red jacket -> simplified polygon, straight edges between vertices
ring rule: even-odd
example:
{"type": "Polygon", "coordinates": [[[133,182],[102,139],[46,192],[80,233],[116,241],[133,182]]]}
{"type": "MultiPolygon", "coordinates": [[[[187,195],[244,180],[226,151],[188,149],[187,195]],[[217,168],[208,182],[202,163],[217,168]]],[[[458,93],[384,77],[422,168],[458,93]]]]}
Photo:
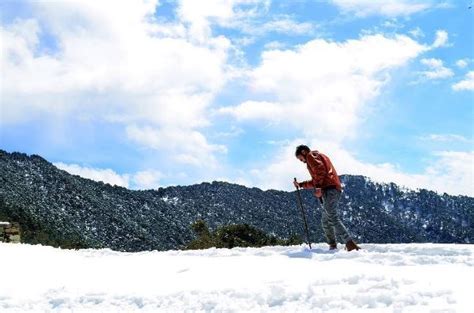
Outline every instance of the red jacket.
{"type": "Polygon", "coordinates": [[[341,192],[342,190],[341,184],[337,173],[329,158],[325,155],[317,151],[312,151],[306,155],[306,161],[307,167],[312,179],[304,182],[300,183],[300,186],[307,189],[312,188],[321,188],[334,187],[341,192]]]}

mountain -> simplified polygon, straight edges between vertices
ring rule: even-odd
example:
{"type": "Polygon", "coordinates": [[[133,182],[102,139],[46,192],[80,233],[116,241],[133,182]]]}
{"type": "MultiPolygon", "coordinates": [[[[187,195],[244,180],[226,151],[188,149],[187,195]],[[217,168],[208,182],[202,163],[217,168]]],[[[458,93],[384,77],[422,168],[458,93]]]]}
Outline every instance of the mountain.
{"type": "MultiPolygon", "coordinates": [[[[199,219],[205,220],[212,229],[220,225],[234,223],[249,224],[269,233],[283,238],[302,233],[302,223],[294,192],[270,190],[266,191],[223,182],[204,183],[196,185],[161,188],[157,190],[135,191],[82,178],[59,169],[38,155],[29,156],[21,153],[9,153],[0,149],[0,220],[16,221],[21,225],[23,243],[39,243],[70,248],[108,248],[123,251],[163,250],[181,248],[194,238],[189,225],[199,219]]],[[[379,243],[433,242],[446,243],[472,243],[474,239],[474,197],[442,195],[424,189],[417,191],[405,190],[394,184],[379,184],[361,176],[343,175],[341,179],[345,187],[340,205],[342,218],[357,241],[379,243]]],[[[309,191],[303,191],[303,200],[309,212],[308,222],[311,232],[311,240],[315,242],[324,241],[320,221],[321,208],[309,191]]]]}

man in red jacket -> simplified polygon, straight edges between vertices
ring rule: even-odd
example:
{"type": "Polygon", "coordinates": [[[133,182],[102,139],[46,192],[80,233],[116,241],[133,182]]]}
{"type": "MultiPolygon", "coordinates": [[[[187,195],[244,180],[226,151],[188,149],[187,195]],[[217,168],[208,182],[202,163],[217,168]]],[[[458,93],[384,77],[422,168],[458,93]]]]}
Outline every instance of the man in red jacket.
{"type": "Polygon", "coordinates": [[[326,238],[331,250],[337,249],[336,235],[341,238],[346,245],[348,251],[361,249],[352,239],[339,217],[337,210],[338,203],[341,196],[342,189],[340,181],[336,171],[329,158],[325,155],[317,151],[311,151],[309,147],[305,145],[301,145],[296,148],[295,156],[302,162],[306,164],[312,179],[307,181],[301,182],[294,181],[294,185],[298,188],[310,189],[315,188],[315,196],[322,199],[323,206],[322,219],[322,225],[326,238]]]}

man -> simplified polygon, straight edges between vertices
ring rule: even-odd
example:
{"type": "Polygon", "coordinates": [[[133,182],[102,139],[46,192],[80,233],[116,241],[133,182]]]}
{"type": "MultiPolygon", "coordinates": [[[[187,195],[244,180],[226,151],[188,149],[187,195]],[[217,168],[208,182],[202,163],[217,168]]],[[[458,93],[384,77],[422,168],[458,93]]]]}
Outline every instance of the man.
{"type": "Polygon", "coordinates": [[[346,245],[348,251],[361,249],[352,239],[339,217],[337,210],[338,203],[341,196],[342,189],[340,181],[336,171],[329,158],[325,155],[317,151],[311,151],[309,147],[305,145],[301,145],[296,148],[295,156],[302,162],[307,164],[307,168],[312,178],[311,180],[298,183],[295,179],[294,183],[295,187],[308,189],[315,188],[315,196],[322,199],[323,206],[322,219],[322,226],[331,251],[337,249],[336,235],[341,238],[346,245]]]}

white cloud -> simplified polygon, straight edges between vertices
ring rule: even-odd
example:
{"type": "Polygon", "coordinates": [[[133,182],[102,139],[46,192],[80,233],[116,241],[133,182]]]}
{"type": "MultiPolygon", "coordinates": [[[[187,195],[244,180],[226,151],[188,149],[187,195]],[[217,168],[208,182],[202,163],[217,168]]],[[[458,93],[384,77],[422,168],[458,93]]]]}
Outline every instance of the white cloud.
{"type": "MultiPolygon", "coordinates": [[[[437,153],[438,159],[426,168],[424,177],[421,186],[425,185],[428,188],[441,192],[447,192],[455,195],[458,194],[462,194],[472,196],[474,195],[474,191],[472,187],[474,184],[474,151],[467,152],[451,151],[443,151],[437,153]]],[[[413,185],[417,184],[415,180],[412,184],[413,185]]]]}
{"type": "Polygon", "coordinates": [[[102,169],[89,167],[85,167],[75,164],[67,164],[60,162],[54,164],[55,166],[71,174],[98,181],[128,188],[129,186],[130,176],[126,174],[122,176],[111,169],[102,169]]]}
{"type": "Polygon", "coordinates": [[[468,65],[469,61],[469,59],[460,59],[456,61],[456,66],[462,69],[466,67],[468,65]]]}
{"type": "Polygon", "coordinates": [[[255,43],[256,39],[256,37],[249,36],[246,36],[234,39],[233,40],[233,41],[237,46],[244,47],[249,45],[255,43]]]}
{"type": "MultiPolygon", "coordinates": [[[[226,147],[211,143],[201,130],[210,124],[209,111],[213,100],[236,72],[228,60],[234,48],[228,38],[212,35],[212,25],[237,28],[245,32],[278,32],[304,34],[314,32],[315,24],[301,23],[286,15],[257,22],[251,19],[266,13],[270,4],[269,0],[217,0],[207,1],[181,0],[178,4],[178,20],[172,23],[156,21],[155,10],[161,10],[157,0],[91,1],[32,1],[35,19],[19,20],[0,28],[2,59],[2,124],[21,122],[40,114],[68,114],[87,119],[100,119],[121,124],[130,142],[170,155],[176,161],[216,169],[218,156],[226,152],[226,147]],[[42,50],[40,40],[45,32],[56,43],[52,51],[42,50]]],[[[291,49],[269,44],[260,65],[249,72],[249,85],[257,96],[233,107],[222,108],[220,112],[234,116],[239,120],[261,120],[292,127],[308,139],[321,136],[338,144],[355,133],[369,102],[375,98],[390,78],[390,70],[403,66],[428,49],[447,45],[448,37],[446,31],[439,31],[431,48],[405,36],[385,37],[381,35],[368,36],[344,42],[314,40],[291,49]]],[[[405,16],[425,10],[432,5],[427,2],[389,1],[381,2],[336,0],[336,4],[346,13],[361,16],[380,14],[388,17],[405,16]]],[[[148,170],[132,174],[119,174],[110,169],[101,169],[62,164],[64,168],[90,178],[124,186],[152,189],[163,177],[160,171],[148,170]]],[[[254,170],[254,175],[270,183],[272,170],[279,175],[275,183],[284,181],[301,167],[292,168],[285,155],[265,168],[254,170]]],[[[466,79],[452,86],[454,90],[473,89],[472,74],[467,74],[466,79]]],[[[375,173],[399,172],[391,165],[373,165],[375,173]]]]}
{"type": "Polygon", "coordinates": [[[132,184],[134,189],[155,189],[159,187],[160,185],[160,180],[165,176],[159,171],[151,170],[147,170],[145,171],[140,171],[134,174],[131,179],[132,184]]]}
{"type": "Polygon", "coordinates": [[[444,30],[437,30],[435,40],[432,46],[433,47],[435,48],[447,46],[448,44],[448,33],[444,30]]]}
{"type": "Polygon", "coordinates": [[[217,166],[216,162],[215,153],[227,153],[226,147],[221,145],[214,145],[209,143],[204,135],[196,131],[170,128],[158,129],[150,127],[140,127],[133,125],[126,128],[127,137],[134,142],[140,145],[153,149],[165,151],[176,161],[192,165],[213,167],[217,166]]]}
{"type": "Polygon", "coordinates": [[[240,120],[262,120],[277,125],[290,126],[308,136],[328,136],[339,141],[353,133],[367,102],[379,94],[381,88],[389,79],[389,70],[405,65],[428,48],[405,36],[399,36],[388,38],[381,35],[374,35],[340,43],[319,39],[310,41],[293,49],[264,51],[260,65],[249,73],[249,85],[253,93],[259,95],[259,100],[247,100],[236,106],[223,108],[220,112],[232,115],[240,120]]]}
{"type": "Polygon", "coordinates": [[[457,91],[468,90],[474,90],[474,71],[469,71],[466,75],[464,79],[456,83],[452,86],[453,90],[457,91]]]}
{"type": "Polygon", "coordinates": [[[453,71],[443,65],[443,61],[439,59],[431,58],[427,59],[425,58],[420,61],[421,63],[429,68],[429,69],[430,70],[421,72],[421,73],[425,78],[430,79],[441,79],[450,77],[454,75],[453,71]]]}
{"type": "MultiPolygon", "coordinates": [[[[45,1],[31,2],[35,18],[27,20],[17,19],[12,24],[0,26],[0,35],[2,42],[2,107],[1,124],[18,123],[39,116],[44,117],[61,114],[91,120],[102,120],[122,124],[124,129],[136,124],[145,124],[161,131],[154,134],[184,138],[190,134],[192,139],[187,145],[197,144],[196,150],[212,147],[202,133],[201,128],[209,124],[209,108],[215,96],[223,87],[233,73],[228,61],[231,42],[224,37],[208,37],[203,41],[195,37],[191,29],[179,21],[172,24],[161,23],[154,18],[155,9],[161,10],[156,0],[92,1],[45,1]],[[40,37],[45,30],[56,43],[57,51],[47,51],[41,48],[40,37]]],[[[152,141],[153,146],[157,147],[156,142],[152,141]]]]}
{"type": "MultiPolygon", "coordinates": [[[[239,127],[234,126],[230,126],[232,127],[229,127],[228,131],[218,132],[213,134],[214,137],[219,138],[223,138],[228,139],[234,137],[240,136],[240,135],[245,133],[245,130],[239,127]]],[[[226,147],[221,147],[224,148],[226,147]]]]}
{"type": "Polygon", "coordinates": [[[233,116],[238,120],[254,119],[258,119],[271,120],[275,122],[280,122],[283,117],[285,112],[280,104],[263,101],[246,101],[237,106],[233,107],[226,107],[219,109],[219,112],[223,114],[229,114],[233,116]]]}
{"type": "MultiPolygon", "coordinates": [[[[345,174],[364,175],[376,181],[388,183],[393,182],[412,189],[424,188],[442,193],[445,192],[455,195],[461,194],[473,196],[474,152],[443,151],[434,154],[435,160],[428,163],[420,173],[406,173],[396,164],[388,163],[374,164],[358,160],[355,156],[338,144],[325,141],[312,141],[309,146],[328,155],[332,161],[339,175],[345,174]]],[[[293,190],[292,180],[295,175],[299,181],[310,179],[306,166],[294,157],[294,150],[297,145],[306,141],[296,140],[283,146],[275,154],[274,158],[267,161],[265,165],[257,169],[251,170],[248,178],[252,183],[265,189],[293,190]]]]}
{"type": "Polygon", "coordinates": [[[382,1],[374,0],[331,0],[344,14],[353,14],[358,17],[365,17],[373,15],[380,15],[389,17],[406,16],[412,15],[412,14],[426,10],[433,6],[432,1],[392,0],[386,0],[382,1]]]}
{"type": "Polygon", "coordinates": [[[81,177],[110,184],[133,189],[157,189],[160,185],[160,181],[165,175],[159,171],[155,170],[146,170],[137,172],[133,174],[120,174],[111,169],[96,168],[74,164],[66,164],[62,162],[53,163],[58,168],[71,174],[81,176],[81,177]]]}
{"type": "Polygon", "coordinates": [[[380,182],[394,182],[398,184],[412,189],[423,188],[440,192],[445,192],[455,195],[462,194],[472,196],[474,195],[474,191],[472,190],[474,169],[473,163],[474,157],[474,152],[443,151],[435,154],[436,159],[428,164],[421,173],[413,174],[404,172],[399,166],[390,163],[378,164],[372,164],[359,161],[348,153],[342,153],[336,156],[336,160],[340,158],[339,164],[343,165],[341,173],[361,174],[380,182]]]}
{"type": "Polygon", "coordinates": [[[204,41],[212,35],[212,26],[216,25],[227,28],[236,29],[249,36],[239,40],[239,44],[245,45],[255,40],[255,37],[262,36],[271,32],[275,33],[294,34],[313,34],[316,28],[316,24],[309,22],[298,22],[293,17],[284,14],[268,16],[271,0],[209,0],[205,1],[183,0],[179,0],[177,12],[182,21],[190,25],[190,31],[195,38],[204,41]]]}
{"type": "Polygon", "coordinates": [[[245,30],[254,34],[257,33],[264,34],[270,32],[282,33],[287,34],[311,34],[315,32],[316,26],[315,24],[308,22],[298,22],[294,20],[288,16],[281,16],[270,21],[266,22],[261,25],[248,25],[245,30]]]}
{"type": "Polygon", "coordinates": [[[185,22],[190,24],[190,31],[194,38],[202,41],[211,36],[211,27],[213,23],[221,26],[234,27],[243,23],[251,18],[259,15],[267,11],[270,5],[270,0],[209,0],[205,1],[185,0],[179,0],[177,12],[180,18],[185,22]]]}
{"type": "MultiPolygon", "coordinates": [[[[300,179],[308,179],[308,174],[304,165],[298,162],[294,156],[294,149],[297,144],[308,142],[325,152],[331,157],[340,173],[361,174],[382,182],[394,182],[410,188],[425,188],[456,194],[473,194],[469,189],[472,184],[465,183],[472,179],[472,170],[468,170],[462,161],[472,157],[472,153],[456,152],[441,152],[434,156],[436,160],[427,164],[419,174],[406,173],[398,165],[390,163],[373,164],[359,160],[351,153],[343,148],[345,139],[354,135],[370,100],[374,99],[389,79],[391,70],[405,65],[432,47],[425,46],[405,36],[385,37],[380,34],[340,43],[318,39],[299,46],[294,49],[264,51],[260,65],[249,73],[250,80],[249,85],[259,100],[247,100],[235,106],[222,108],[219,113],[232,115],[239,121],[266,121],[278,126],[290,127],[298,132],[303,138],[285,144],[264,163],[249,169],[246,177],[240,176],[235,179],[267,189],[271,188],[289,190],[293,188],[291,181],[295,175],[300,179]],[[458,177],[464,184],[453,184],[458,177]]],[[[435,70],[444,68],[441,60],[425,59],[424,64],[435,70]]],[[[437,74],[441,77],[447,74],[437,74]]]]}
{"type": "Polygon", "coordinates": [[[283,50],[287,45],[285,43],[278,41],[270,41],[264,45],[264,49],[267,50],[283,50]]]}
{"type": "Polygon", "coordinates": [[[423,31],[418,27],[415,28],[409,31],[409,35],[410,33],[413,37],[417,38],[421,38],[425,36],[423,31]]]}
{"type": "Polygon", "coordinates": [[[429,135],[420,137],[420,139],[425,140],[431,141],[446,142],[451,142],[455,141],[462,142],[471,142],[472,140],[460,135],[454,134],[431,134],[429,135]]]}
{"type": "Polygon", "coordinates": [[[295,177],[300,181],[308,179],[309,174],[304,165],[294,157],[294,151],[297,144],[304,143],[302,140],[297,141],[295,140],[290,144],[282,145],[281,148],[276,151],[273,158],[265,161],[266,162],[257,168],[253,168],[246,172],[246,179],[250,185],[258,186],[263,189],[292,190],[294,189],[292,182],[295,177]]]}
{"type": "Polygon", "coordinates": [[[400,29],[404,27],[405,26],[401,23],[395,18],[390,18],[392,19],[388,19],[382,23],[382,26],[386,28],[395,29],[400,29]]]}

